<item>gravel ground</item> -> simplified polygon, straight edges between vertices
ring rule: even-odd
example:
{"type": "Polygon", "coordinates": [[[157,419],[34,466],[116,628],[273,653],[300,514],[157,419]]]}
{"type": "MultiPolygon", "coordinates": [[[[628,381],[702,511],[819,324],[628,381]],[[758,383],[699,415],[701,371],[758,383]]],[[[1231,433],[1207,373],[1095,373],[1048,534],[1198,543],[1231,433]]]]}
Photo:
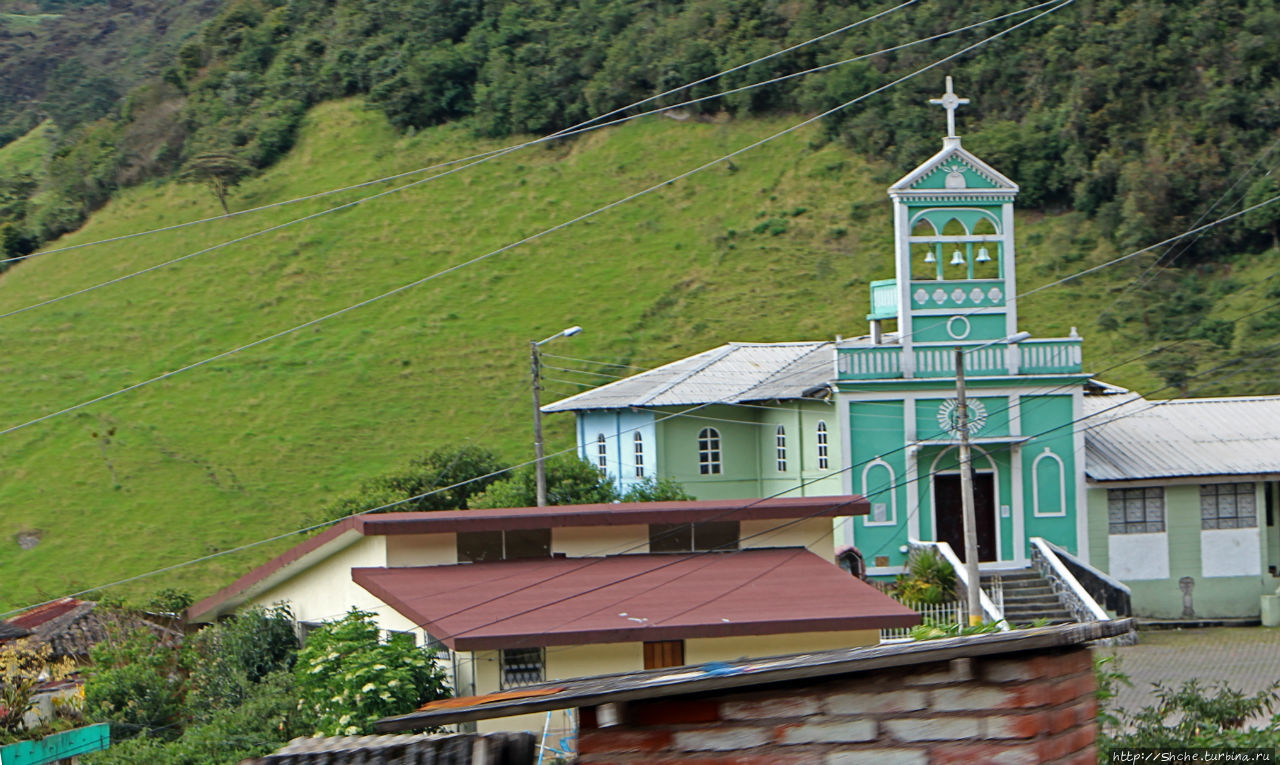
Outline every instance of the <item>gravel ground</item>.
{"type": "Polygon", "coordinates": [[[1117,705],[1133,712],[1157,701],[1151,685],[1156,682],[1175,687],[1190,679],[1197,679],[1203,684],[1219,683],[1249,694],[1262,690],[1280,680],[1280,628],[1248,627],[1219,627],[1194,629],[1140,631],[1140,644],[1134,646],[1097,649],[1100,654],[1113,653],[1119,656],[1119,669],[1129,675],[1133,687],[1121,686],[1117,705]]]}

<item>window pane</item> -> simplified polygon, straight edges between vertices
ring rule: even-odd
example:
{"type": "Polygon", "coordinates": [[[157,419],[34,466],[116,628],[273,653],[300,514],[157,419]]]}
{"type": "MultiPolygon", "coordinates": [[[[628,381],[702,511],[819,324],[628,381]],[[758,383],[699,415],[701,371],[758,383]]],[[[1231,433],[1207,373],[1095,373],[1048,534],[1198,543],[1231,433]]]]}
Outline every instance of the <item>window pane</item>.
{"type": "Polygon", "coordinates": [[[502,559],[502,531],[482,531],[480,532],[458,532],[457,537],[457,554],[459,562],[472,562],[495,561],[502,559]]]}
{"type": "Polygon", "coordinates": [[[699,551],[712,550],[737,550],[739,546],[739,523],[734,521],[727,522],[709,522],[694,524],[694,549],[699,551]]]}
{"type": "Polygon", "coordinates": [[[1145,518],[1148,522],[1155,521],[1163,521],[1163,508],[1149,505],[1146,508],[1145,518]]]}
{"type": "Polygon", "coordinates": [[[506,558],[511,559],[534,558],[550,558],[551,531],[548,527],[543,529],[511,530],[505,532],[506,558]]]}
{"type": "Polygon", "coordinates": [[[1124,513],[1123,506],[1116,506],[1121,503],[1113,503],[1109,509],[1109,521],[1111,524],[1122,523],[1124,522],[1124,513]]]}
{"type": "Polygon", "coordinates": [[[1126,520],[1131,521],[1142,521],[1145,516],[1145,508],[1142,500],[1127,500],[1125,504],[1126,506],[1126,520]]]}
{"type": "Polygon", "coordinates": [[[690,552],[693,548],[693,533],[691,524],[649,524],[649,544],[650,552],[660,553],[679,552],[690,552]]]}
{"type": "Polygon", "coordinates": [[[1202,529],[1215,529],[1219,528],[1219,521],[1215,518],[1202,518],[1202,529]]]}
{"type": "Polygon", "coordinates": [[[544,654],[542,648],[528,648],[524,649],[509,649],[501,651],[500,656],[503,688],[513,688],[540,682],[544,679],[544,654]]]}

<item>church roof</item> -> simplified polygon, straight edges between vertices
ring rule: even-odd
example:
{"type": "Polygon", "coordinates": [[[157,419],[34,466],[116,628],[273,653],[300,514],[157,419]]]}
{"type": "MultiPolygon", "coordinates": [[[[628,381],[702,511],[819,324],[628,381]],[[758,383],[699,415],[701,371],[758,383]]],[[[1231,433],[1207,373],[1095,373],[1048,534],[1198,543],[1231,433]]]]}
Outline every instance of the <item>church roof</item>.
{"type": "Polygon", "coordinates": [[[967,150],[963,148],[959,138],[946,138],[943,149],[891,186],[888,193],[892,196],[928,196],[944,193],[949,196],[963,196],[999,194],[1003,196],[1015,194],[1020,190],[1016,183],[967,150]],[[947,187],[944,183],[930,182],[937,175],[945,176],[952,167],[960,169],[970,176],[970,181],[960,188],[947,187]],[[971,179],[979,180],[976,184],[971,179]]]}
{"type": "Polygon", "coordinates": [[[1178,477],[1237,476],[1280,473],[1280,396],[1263,396],[1150,401],[1135,394],[1123,395],[1085,396],[1086,432],[1086,472],[1093,481],[1133,480],[1178,477]]]}
{"type": "Polygon", "coordinates": [[[834,342],[822,341],[779,343],[730,343],[556,402],[542,408],[547,412],[744,402],[802,398],[827,388],[834,375],[834,342]]]}

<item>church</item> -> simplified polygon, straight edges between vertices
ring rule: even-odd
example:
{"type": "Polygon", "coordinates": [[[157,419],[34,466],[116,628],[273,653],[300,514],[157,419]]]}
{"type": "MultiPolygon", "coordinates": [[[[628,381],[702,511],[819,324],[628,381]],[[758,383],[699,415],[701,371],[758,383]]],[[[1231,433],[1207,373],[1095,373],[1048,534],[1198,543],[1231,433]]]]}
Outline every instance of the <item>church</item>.
{"type": "Polygon", "coordinates": [[[1280,397],[1155,401],[1094,379],[1083,366],[1083,340],[1073,328],[1067,337],[1037,338],[1018,327],[1014,205],[1019,185],[964,148],[955,128],[956,108],[969,102],[955,95],[949,76],[945,95],[930,102],[946,109],[947,131],[940,151],[890,186],[896,279],[871,282],[867,335],[826,341],[775,343],[729,343],[545,406],[543,412],[574,412],[579,454],[625,486],[650,476],[673,478],[699,499],[860,494],[871,502],[869,515],[835,520],[836,544],[857,548],[871,577],[901,573],[911,540],[946,542],[964,556],[958,445],[962,420],[971,442],[978,553],[983,572],[1028,568],[1033,538],[1045,539],[1131,589],[1134,615],[1158,618],[1257,618],[1262,596],[1276,593],[1280,550],[1276,513],[1280,464],[1280,397]],[[962,418],[957,404],[957,359],[961,358],[968,402],[962,418]]]}

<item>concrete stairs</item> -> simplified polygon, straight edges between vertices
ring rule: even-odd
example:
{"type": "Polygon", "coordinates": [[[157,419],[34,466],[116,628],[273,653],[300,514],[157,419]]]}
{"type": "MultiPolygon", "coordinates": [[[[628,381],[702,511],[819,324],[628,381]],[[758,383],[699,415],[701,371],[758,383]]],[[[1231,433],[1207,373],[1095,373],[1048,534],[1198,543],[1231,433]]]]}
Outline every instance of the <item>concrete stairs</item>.
{"type": "Polygon", "coordinates": [[[1039,619],[1047,620],[1048,624],[1062,624],[1076,621],[1062,605],[1049,583],[1034,567],[1020,570],[981,573],[982,588],[990,594],[994,590],[993,581],[998,576],[1002,588],[1005,619],[1012,626],[1027,626],[1039,619]]]}

